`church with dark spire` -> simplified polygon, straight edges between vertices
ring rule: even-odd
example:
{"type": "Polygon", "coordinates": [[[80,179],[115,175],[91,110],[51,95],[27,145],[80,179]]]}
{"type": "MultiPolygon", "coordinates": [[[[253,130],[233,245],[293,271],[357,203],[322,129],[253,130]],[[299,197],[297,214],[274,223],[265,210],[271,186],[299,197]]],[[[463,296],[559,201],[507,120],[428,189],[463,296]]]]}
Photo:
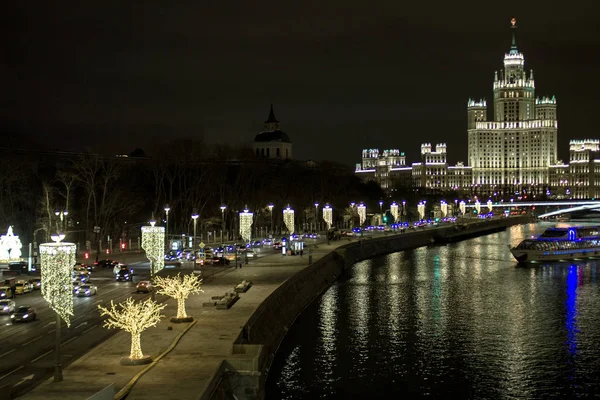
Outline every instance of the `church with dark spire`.
{"type": "Polygon", "coordinates": [[[257,158],[288,160],[292,159],[292,143],[289,137],[285,132],[281,131],[279,121],[276,119],[272,103],[271,106],[268,118],[264,123],[264,130],[254,137],[253,150],[257,158]]]}

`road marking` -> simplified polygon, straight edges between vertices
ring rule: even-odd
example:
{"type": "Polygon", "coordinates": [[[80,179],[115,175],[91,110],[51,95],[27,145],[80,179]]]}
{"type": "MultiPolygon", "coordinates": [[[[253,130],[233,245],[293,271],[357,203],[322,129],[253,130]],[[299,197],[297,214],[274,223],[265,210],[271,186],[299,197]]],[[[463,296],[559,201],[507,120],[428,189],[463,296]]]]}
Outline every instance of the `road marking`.
{"type": "Polygon", "coordinates": [[[43,337],[44,336],[39,336],[35,338],[21,345],[24,346],[25,346],[43,337]]]}
{"type": "Polygon", "coordinates": [[[27,380],[32,380],[34,378],[34,374],[32,374],[22,378],[21,379],[17,384],[13,385],[13,387],[15,387],[19,385],[27,380]]]}
{"type": "Polygon", "coordinates": [[[103,302],[103,300],[101,300],[94,302],[93,305],[99,304],[103,302]]]}
{"type": "Polygon", "coordinates": [[[11,349],[13,350],[10,350],[0,355],[0,358],[11,353],[15,351],[15,349],[11,349]]]}
{"type": "Polygon", "coordinates": [[[86,321],[84,322],[83,322],[75,327],[75,329],[79,328],[79,327],[87,325],[89,323],[86,321]]]}
{"type": "Polygon", "coordinates": [[[90,331],[99,325],[95,325],[91,327],[82,332],[81,335],[82,335],[90,331]]]}
{"type": "Polygon", "coordinates": [[[31,362],[35,362],[47,355],[51,353],[54,350],[50,350],[43,354],[32,360],[31,361],[31,362]]]}
{"type": "Polygon", "coordinates": [[[56,329],[53,329],[48,332],[49,333],[51,333],[56,331],[56,329]]]}
{"type": "Polygon", "coordinates": [[[51,322],[45,325],[43,328],[48,327],[48,326],[56,324],[56,321],[52,322],[51,322]]]}
{"type": "Polygon", "coordinates": [[[65,345],[78,338],[79,335],[78,335],[76,336],[75,336],[68,340],[62,343],[61,342],[61,346],[65,345]]]}
{"type": "Polygon", "coordinates": [[[0,376],[0,380],[1,380],[7,377],[17,371],[24,368],[24,366],[20,366],[10,372],[6,374],[1,377],[0,376]]]}

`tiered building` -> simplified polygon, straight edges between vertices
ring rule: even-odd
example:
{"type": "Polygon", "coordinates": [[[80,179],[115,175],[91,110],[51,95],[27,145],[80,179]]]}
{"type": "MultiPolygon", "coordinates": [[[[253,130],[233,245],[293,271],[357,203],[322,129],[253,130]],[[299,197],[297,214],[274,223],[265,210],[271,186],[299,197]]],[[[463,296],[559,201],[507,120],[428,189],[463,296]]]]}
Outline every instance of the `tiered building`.
{"type": "Polygon", "coordinates": [[[550,185],[553,196],[558,198],[575,199],[600,199],[600,140],[596,139],[587,139],[585,140],[570,140],[570,160],[569,164],[564,164],[560,161],[549,167],[549,173],[550,185]]]}
{"type": "Polygon", "coordinates": [[[512,19],[512,44],[510,50],[504,57],[504,68],[495,73],[493,85],[493,121],[487,121],[487,104],[485,100],[476,101],[470,100],[467,105],[468,119],[468,163],[472,167],[473,183],[479,193],[489,193],[496,192],[507,194],[520,192],[543,193],[549,184],[549,167],[557,162],[557,135],[558,127],[556,110],[557,106],[555,97],[536,98],[533,71],[526,73],[524,56],[516,47],[516,20],[512,19]]]}

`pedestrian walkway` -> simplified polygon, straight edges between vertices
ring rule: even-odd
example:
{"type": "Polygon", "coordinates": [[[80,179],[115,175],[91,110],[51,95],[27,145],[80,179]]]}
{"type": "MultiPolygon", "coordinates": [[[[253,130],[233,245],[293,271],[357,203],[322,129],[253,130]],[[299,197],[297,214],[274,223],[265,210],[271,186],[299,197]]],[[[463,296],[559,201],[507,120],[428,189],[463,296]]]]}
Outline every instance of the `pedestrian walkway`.
{"type": "MultiPolygon", "coordinates": [[[[309,259],[307,251],[303,256],[283,256],[279,253],[274,253],[251,261],[240,268],[223,268],[222,272],[207,279],[203,286],[204,293],[188,298],[186,311],[198,321],[181,338],[174,348],[138,380],[128,396],[127,400],[150,399],[193,399],[201,394],[224,359],[232,358],[232,345],[240,333],[241,329],[260,304],[283,282],[307,266],[309,259]],[[240,299],[227,311],[201,305],[211,298],[231,291],[242,280],[252,281],[253,285],[248,292],[240,294],[240,299]]],[[[120,366],[120,357],[129,355],[130,335],[125,332],[119,332],[64,369],[64,381],[56,383],[49,379],[21,399],[62,399],[85,399],[113,383],[117,392],[146,366],[120,366]]],[[[156,357],[169,347],[175,338],[189,324],[171,324],[168,318],[176,314],[176,301],[169,300],[163,314],[167,316],[157,327],[149,329],[142,334],[142,348],[144,353],[156,357]]],[[[337,247],[348,243],[348,239],[330,243],[323,243],[311,251],[314,262],[337,247]]],[[[273,251],[267,248],[262,251],[273,251]]]]}

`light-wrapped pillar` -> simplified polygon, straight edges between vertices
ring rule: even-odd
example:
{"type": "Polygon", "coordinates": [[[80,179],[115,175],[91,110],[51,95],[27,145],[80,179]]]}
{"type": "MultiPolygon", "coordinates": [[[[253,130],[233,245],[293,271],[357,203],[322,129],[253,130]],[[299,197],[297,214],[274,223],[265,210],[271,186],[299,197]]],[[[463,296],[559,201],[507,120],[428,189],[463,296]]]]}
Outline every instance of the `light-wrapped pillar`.
{"type": "Polygon", "coordinates": [[[331,228],[332,224],[332,208],[328,205],[326,205],[323,209],[323,219],[325,222],[327,226],[327,230],[329,230],[331,228]]]}
{"type": "Polygon", "coordinates": [[[442,218],[444,218],[447,216],[448,212],[448,204],[443,200],[442,199],[440,208],[441,210],[442,218]]]}
{"type": "Polygon", "coordinates": [[[60,318],[65,321],[66,325],[70,327],[70,317],[73,316],[73,286],[72,281],[73,267],[76,262],[76,245],[73,243],[60,243],[62,236],[54,243],[44,243],[39,246],[41,266],[41,293],[51,309],[55,311],[60,318]]]}
{"type": "Polygon", "coordinates": [[[152,276],[164,268],[164,259],[165,237],[165,228],[161,226],[155,226],[153,224],[150,226],[141,226],[142,238],[142,247],[146,253],[146,256],[151,263],[151,274],[152,276]]]}
{"type": "Polygon", "coordinates": [[[357,210],[359,217],[359,225],[362,227],[366,220],[366,206],[362,203],[357,206],[357,210]]]}
{"type": "Polygon", "coordinates": [[[393,217],[394,217],[394,223],[398,223],[399,209],[399,207],[397,203],[396,202],[392,202],[390,206],[390,212],[393,217]]]}
{"type": "Polygon", "coordinates": [[[459,204],[459,208],[461,212],[462,215],[465,215],[466,209],[466,205],[464,201],[461,201],[459,204]]]}
{"type": "Polygon", "coordinates": [[[241,236],[244,241],[250,241],[251,237],[253,220],[253,213],[249,212],[246,208],[244,211],[239,213],[239,232],[241,236]]]}
{"type": "Polygon", "coordinates": [[[487,207],[490,213],[491,212],[493,211],[493,204],[491,199],[490,198],[487,202],[487,207]]]}
{"type": "Polygon", "coordinates": [[[290,235],[294,233],[295,229],[294,224],[295,224],[294,217],[294,210],[292,209],[288,206],[287,208],[283,210],[283,217],[284,223],[290,234],[290,235]]]}

